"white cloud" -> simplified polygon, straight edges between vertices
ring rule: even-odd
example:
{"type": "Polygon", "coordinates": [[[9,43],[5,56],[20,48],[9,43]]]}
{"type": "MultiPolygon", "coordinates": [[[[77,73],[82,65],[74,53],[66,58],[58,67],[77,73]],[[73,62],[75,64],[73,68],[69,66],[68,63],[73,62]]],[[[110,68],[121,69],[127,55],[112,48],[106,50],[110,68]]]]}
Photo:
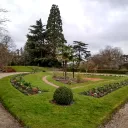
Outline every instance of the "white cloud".
{"type": "Polygon", "coordinates": [[[34,24],[37,19],[42,18],[43,23],[46,24],[47,20],[52,4],[56,4],[59,5],[60,10],[62,19],[63,21],[63,25],[64,33],[66,38],[69,43],[72,43],[73,40],[80,40],[84,42],[89,43],[89,47],[92,52],[92,53],[96,53],[99,49],[105,47],[103,46],[110,45],[120,47],[122,48],[124,52],[128,54],[127,49],[126,51],[128,44],[127,45],[128,37],[127,39],[128,27],[128,21],[127,17],[128,13],[128,4],[127,0],[121,0],[123,1],[115,0],[104,0],[106,1],[100,0],[63,0],[65,1],[57,0],[48,0],[44,2],[43,0],[3,0],[1,3],[1,7],[6,9],[9,10],[8,14],[5,16],[7,17],[12,21],[8,23],[8,28],[10,33],[18,47],[20,47],[24,45],[26,41],[26,34],[28,33],[28,29],[30,25],[34,24]]]}

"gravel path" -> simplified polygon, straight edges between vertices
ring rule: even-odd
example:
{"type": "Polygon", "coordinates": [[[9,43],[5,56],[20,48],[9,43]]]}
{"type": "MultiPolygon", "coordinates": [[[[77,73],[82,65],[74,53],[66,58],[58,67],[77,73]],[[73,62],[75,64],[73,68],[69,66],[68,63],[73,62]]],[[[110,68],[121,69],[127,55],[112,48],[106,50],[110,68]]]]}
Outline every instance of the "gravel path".
{"type": "Polygon", "coordinates": [[[125,105],[125,106],[120,109],[113,117],[112,120],[111,120],[102,128],[128,128],[128,103],[126,104],[125,105]]]}
{"type": "MultiPolygon", "coordinates": [[[[24,128],[22,127],[21,126],[17,120],[3,107],[1,103],[0,104],[0,128],[24,128]]],[[[0,79],[4,77],[16,74],[22,74],[18,72],[14,73],[0,73],[0,79]]]]}
{"type": "Polygon", "coordinates": [[[44,76],[42,79],[44,82],[56,88],[60,87],[52,83],[47,80],[47,76],[44,76]]]}

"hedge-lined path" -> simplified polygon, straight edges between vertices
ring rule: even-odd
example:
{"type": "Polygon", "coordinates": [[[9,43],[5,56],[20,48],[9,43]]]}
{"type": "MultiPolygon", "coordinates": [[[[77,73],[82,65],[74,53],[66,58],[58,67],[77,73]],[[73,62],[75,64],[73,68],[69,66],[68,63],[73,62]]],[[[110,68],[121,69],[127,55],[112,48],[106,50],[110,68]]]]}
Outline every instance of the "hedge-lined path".
{"type": "MultiPolygon", "coordinates": [[[[0,128],[24,128],[22,127],[21,127],[20,123],[5,109],[1,103],[0,104],[0,128]]],[[[0,73],[0,79],[4,77],[17,74],[21,74],[21,72],[17,72],[15,73],[0,73]]]]}

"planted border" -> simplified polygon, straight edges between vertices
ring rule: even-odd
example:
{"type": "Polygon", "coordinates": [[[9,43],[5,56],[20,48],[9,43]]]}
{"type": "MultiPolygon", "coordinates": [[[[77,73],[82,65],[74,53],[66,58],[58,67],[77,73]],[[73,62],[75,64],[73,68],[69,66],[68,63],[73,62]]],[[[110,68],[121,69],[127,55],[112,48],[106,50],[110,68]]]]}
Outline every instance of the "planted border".
{"type": "Polygon", "coordinates": [[[83,95],[92,96],[98,98],[102,97],[118,89],[128,85],[128,80],[124,80],[124,81],[114,83],[108,84],[105,85],[100,87],[94,88],[93,88],[90,90],[79,93],[83,95]]]}
{"type": "Polygon", "coordinates": [[[26,74],[27,73],[23,74],[17,75],[13,77],[12,77],[10,81],[13,86],[18,90],[24,94],[26,95],[30,95],[39,94],[43,92],[49,92],[46,90],[41,90],[37,87],[32,87],[32,84],[30,82],[26,82],[23,78],[23,76],[27,75],[30,73],[26,74]]]}

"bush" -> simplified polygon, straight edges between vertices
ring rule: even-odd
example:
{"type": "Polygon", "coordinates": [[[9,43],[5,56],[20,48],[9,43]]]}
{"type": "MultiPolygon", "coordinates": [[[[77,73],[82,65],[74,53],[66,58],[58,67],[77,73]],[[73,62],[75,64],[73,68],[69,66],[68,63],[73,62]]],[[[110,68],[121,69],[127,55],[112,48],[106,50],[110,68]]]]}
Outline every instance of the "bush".
{"type": "Polygon", "coordinates": [[[79,73],[76,75],[76,82],[79,83],[83,81],[83,75],[79,73]]]}
{"type": "Polygon", "coordinates": [[[35,58],[34,61],[33,63],[32,61],[33,65],[38,65],[44,67],[59,67],[57,68],[61,67],[61,61],[60,63],[57,59],[51,58],[35,58]]]}
{"type": "MultiPolygon", "coordinates": [[[[95,71],[98,73],[103,73],[116,74],[127,74],[128,70],[119,70],[105,69],[99,69],[95,71]]],[[[89,70],[88,73],[94,73],[94,70],[89,70]]]]}
{"type": "Polygon", "coordinates": [[[73,94],[71,90],[72,89],[70,89],[66,87],[59,87],[59,89],[58,87],[54,93],[53,98],[53,99],[57,104],[64,105],[68,105],[72,103],[73,99],[73,94]]]}
{"type": "MultiPolygon", "coordinates": [[[[96,70],[88,70],[87,73],[102,73],[115,74],[128,74],[128,70],[121,70],[107,69],[98,69],[96,70]]],[[[86,70],[85,69],[79,70],[81,69],[75,69],[75,72],[81,71],[82,72],[86,72],[86,70]]],[[[67,71],[72,72],[72,69],[70,68],[68,68],[67,71]]]]}
{"type": "Polygon", "coordinates": [[[17,72],[11,67],[6,67],[2,68],[2,71],[5,72],[17,72]]]}

